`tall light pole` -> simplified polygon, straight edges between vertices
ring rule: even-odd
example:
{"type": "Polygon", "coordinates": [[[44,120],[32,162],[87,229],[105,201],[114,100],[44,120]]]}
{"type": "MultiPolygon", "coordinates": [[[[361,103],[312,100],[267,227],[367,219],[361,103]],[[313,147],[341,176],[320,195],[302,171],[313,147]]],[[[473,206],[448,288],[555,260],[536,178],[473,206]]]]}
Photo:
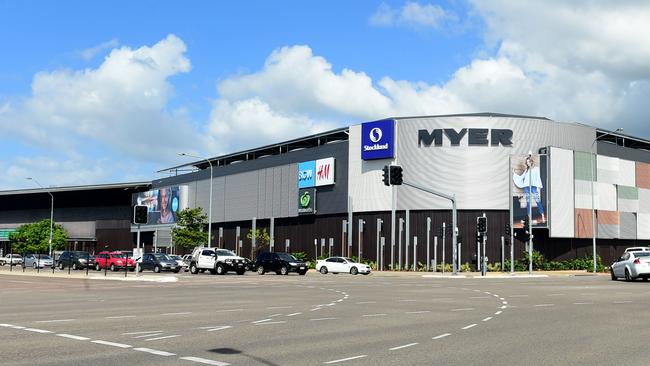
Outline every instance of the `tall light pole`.
{"type": "Polygon", "coordinates": [[[618,128],[613,132],[608,132],[602,135],[595,138],[591,145],[590,151],[592,155],[590,171],[591,171],[591,205],[592,227],[592,235],[593,257],[593,273],[595,274],[597,270],[596,238],[596,227],[594,189],[594,182],[596,174],[596,159],[597,153],[593,153],[594,145],[600,138],[613,134],[614,133],[623,132],[623,128],[618,128]]]}
{"type": "Polygon", "coordinates": [[[189,154],[184,153],[180,153],[177,155],[191,157],[204,160],[209,164],[210,168],[210,181],[209,204],[209,212],[208,235],[208,247],[211,248],[211,236],[212,214],[212,206],[213,184],[213,166],[211,162],[208,158],[201,157],[189,154]]]}
{"type": "MultiPolygon", "coordinates": [[[[50,191],[46,191],[51,197],[50,227],[49,244],[49,256],[52,256],[52,249],[53,229],[53,212],[54,198],[51,192],[50,191]]],[[[33,180],[39,187],[44,188],[36,179],[31,177],[27,177],[26,179],[29,180],[33,180]]]]}

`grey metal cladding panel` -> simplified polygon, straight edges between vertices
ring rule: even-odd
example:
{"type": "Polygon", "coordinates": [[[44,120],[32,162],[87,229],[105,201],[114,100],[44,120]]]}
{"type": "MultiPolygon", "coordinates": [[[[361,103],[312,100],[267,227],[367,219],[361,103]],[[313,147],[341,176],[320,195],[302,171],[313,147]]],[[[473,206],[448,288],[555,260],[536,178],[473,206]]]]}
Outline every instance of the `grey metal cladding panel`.
{"type": "Polygon", "coordinates": [[[258,181],[258,172],[254,171],[230,176],[226,177],[226,203],[225,205],[226,215],[225,221],[249,220],[257,216],[258,189],[257,187],[258,181]]]}
{"type": "Polygon", "coordinates": [[[636,233],[637,225],[636,213],[626,212],[620,212],[620,239],[637,239],[637,231],[636,233]]]}
{"type": "MultiPolygon", "coordinates": [[[[347,212],[348,186],[348,145],[346,144],[341,150],[336,152],[334,156],[336,160],[335,165],[335,184],[331,186],[327,186],[317,187],[317,215],[323,215],[347,212]],[[338,158],[345,155],[343,160],[338,158]]],[[[297,211],[297,204],[294,199],[295,210],[297,211]]],[[[297,172],[295,173],[296,181],[295,185],[297,185],[297,172]]],[[[293,197],[297,197],[297,193],[293,197]]]]}
{"type": "Polygon", "coordinates": [[[290,171],[289,166],[283,166],[281,169],[281,173],[282,187],[280,205],[281,217],[287,217],[289,214],[288,201],[289,203],[289,189],[290,181],[289,177],[290,171]]]}
{"type": "Polygon", "coordinates": [[[258,170],[258,192],[257,213],[257,217],[266,217],[265,207],[266,195],[266,169],[258,170]]]}
{"type": "MultiPolygon", "coordinates": [[[[199,207],[203,208],[204,214],[209,215],[210,185],[210,179],[202,180],[189,185],[189,191],[194,193],[190,193],[190,198],[189,205],[194,208],[199,207]],[[194,200],[191,199],[194,194],[194,200]]],[[[214,178],[212,183],[213,187],[212,208],[212,222],[218,222],[223,221],[224,217],[224,178],[214,178]]]]}
{"type": "Polygon", "coordinates": [[[264,211],[265,213],[264,218],[273,217],[273,168],[268,168],[270,169],[265,169],[265,183],[264,181],[266,195],[266,199],[264,203],[264,207],[265,207],[264,211]]]}
{"type": "Polygon", "coordinates": [[[281,167],[273,167],[273,196],[272,217],[280,217],[282,212],[281,207],[282,177],[281,167]]]}
{"type": "MultiPolygon", "coordinates": [[[[347,161],[348,141],[327,144],[312,148],[261,158],[221,167],[214,167],[214,177],[220,177],[286,165],[333,156],[337,159],[337,165],[340,160],[347,161]]],[[[210,174],[210,169],[207,169],[199,171],[180,175],[173,177],[159,179],[152,182],[154,186],[158,187],[181,184],[197,180],[208,179],[210,174]]]]}
{"type": "Polygon", "coordinates": [[[613,157],[617,157],[625,160],[636,161],[647,163],[650,163],[650,152],[643,150],[629,148],[620,146],[605,142],[600,141],[596,143],[597,147],[597,151],[598,155],[603,155],[613,157]]]}
{"type": "Polygon", "coordinates": [[[288,201],[286,202],[287,210],[287,216],[294,217],[298,215],[298,207],[297,203],[298,191],[298,169],[296,164],[288,165],[288,170],[289,174],[288,179],[288,201]]]}

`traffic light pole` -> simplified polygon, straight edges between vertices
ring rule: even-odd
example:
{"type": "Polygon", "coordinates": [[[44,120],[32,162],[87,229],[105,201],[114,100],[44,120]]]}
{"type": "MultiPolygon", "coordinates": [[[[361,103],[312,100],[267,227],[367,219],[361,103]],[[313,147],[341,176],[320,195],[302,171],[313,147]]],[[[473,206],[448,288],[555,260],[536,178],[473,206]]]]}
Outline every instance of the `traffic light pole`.
{"type": "Polygon", "coordinates": [[[457,224],[457,215],[456,200],[455,195],[450,195],[435,191],[421,186],[403,181],[402,184],[434,195],[440,197],[450,200],[452,204],[452,234],[453,260],[453,264],[452,266],[453,270],[452,274],[456,276],[458,271],[457,264],[457,230],[456,232],[457,224]]]}

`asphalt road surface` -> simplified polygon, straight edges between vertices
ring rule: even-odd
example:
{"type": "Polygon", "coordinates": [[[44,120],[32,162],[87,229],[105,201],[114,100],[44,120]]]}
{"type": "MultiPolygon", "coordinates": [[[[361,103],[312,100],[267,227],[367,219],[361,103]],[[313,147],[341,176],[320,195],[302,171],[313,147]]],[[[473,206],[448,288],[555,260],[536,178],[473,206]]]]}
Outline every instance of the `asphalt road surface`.
{"type": "Polygon", "coordinates": [[[650,283],[613,281],[604,276],[569,276],[541,278],[432,278],[410,275],[322,275],[310,271],[307,276],[288,276],[247,274],[221,276],[180,274],[176,283],[103,281],[95,279],[0,275],[0,365],[259,365],[487,365],[648,365],[647,347],[650,283]]]}

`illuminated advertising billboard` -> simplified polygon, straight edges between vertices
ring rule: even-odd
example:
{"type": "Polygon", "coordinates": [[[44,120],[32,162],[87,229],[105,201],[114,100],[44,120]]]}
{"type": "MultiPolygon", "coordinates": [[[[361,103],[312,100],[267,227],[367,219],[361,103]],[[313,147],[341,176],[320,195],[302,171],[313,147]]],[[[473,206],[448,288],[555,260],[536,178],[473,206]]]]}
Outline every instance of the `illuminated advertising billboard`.
{"type": "Polygon", "coordinates": [[[538,154],[528,154],[524,155],[511,155],[510,160],[511,178],[513,228],[522,228],[524,219],[528,212],[530,206],[532,214],[531,221],[533,227],[547,227],[548,216],[547,181],[547,156],[538,154]]]}
{"type": "Polygon", "coordinates": [[[144,205],[148,207],[148,225],[163,224],[174,224],[177,219],[178,212],[187,208],[188,196],[188,190],[187,186],[168,186],[144,192],[137,193],[132,196],[132,205],[144,205]]]}

